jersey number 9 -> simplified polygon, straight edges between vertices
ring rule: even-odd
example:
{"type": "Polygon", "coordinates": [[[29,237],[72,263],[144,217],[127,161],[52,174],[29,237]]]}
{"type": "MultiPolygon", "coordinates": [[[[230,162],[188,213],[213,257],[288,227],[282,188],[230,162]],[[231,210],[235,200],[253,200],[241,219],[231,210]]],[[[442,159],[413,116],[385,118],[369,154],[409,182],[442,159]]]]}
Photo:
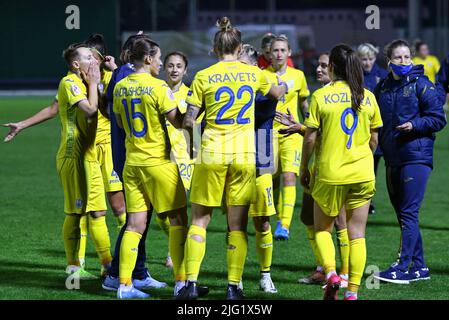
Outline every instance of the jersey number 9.
{"type": "Polygon", "coordinates": [[[122,101],[125,111],[127,121],[131,136],[134,136],[138,138],[143,137],[147,133],[148,127],[147,121],[142,113],[135,110],[136,105],[141,104],[141,99],[139,98],[134,98],[132,99],[131,100],[131,112],[132,120],[136,119],[140,119],[143,123],[143,129],[139,131],[136,131],[133,126],[130,118],[127,101],[128,100],[124,99],[122,101]]]}
{"type": "Polygon", "coordinates": [[[341,127],[344,133],[350,136],[346,146],[347,149],[350,149],[352,145],[352,140],[353,134],[358,124],[358,116],[356,112],[350,107],[346,109],[342,112],[341,119],[341,127]],[[349,114],[350,116],[350,113],[353,117],[353,124],[349,128],[346,124],[346,119],[349,114]]]}
{"type": "Polygon", "coordinates": [[[243,115],[252,104],[253,103],[254,95],[252,88],[247,85],[243,85],[245,86],[240,87],[237,93],[237,99],[242,99],[243,93],[247,91],[250,95],[250,100],[244,105],[238,114],[236,121],[231,118],[223,119],[224,113],[228,110],[234,105],[235,99],[235,95],[233,90],[229,87],[225,86],[221,87],[216,91],[215,96],[215,101],[220,101],[221,96],[224,94],[229,94],[229,101],[222,106],[218,112],[215,122],[217,124],[234,124],[235,121],[238,124],[246,124],[250,123],[250,118],[243,118],[243,115]]]}

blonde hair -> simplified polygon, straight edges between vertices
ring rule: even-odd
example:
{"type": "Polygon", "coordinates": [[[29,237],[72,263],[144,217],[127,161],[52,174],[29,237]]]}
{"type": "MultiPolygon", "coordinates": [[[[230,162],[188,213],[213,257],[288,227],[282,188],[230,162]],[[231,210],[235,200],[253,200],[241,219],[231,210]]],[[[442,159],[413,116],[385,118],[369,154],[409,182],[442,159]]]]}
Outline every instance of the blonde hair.
{"type": "Polygon", "coordinates": [[[235,52],[235,51],[241,43],[241,32],[236,28],[232,26],[230,20],[226,17],[222,17],[217,21],[216,25],[220,30],[215,33],[214,40],[213,51],[219,57],[225,54],[231,54],[235,52]]]}
{"type": "Polygon", "coordinates": [[[357,55],[358,53],[359,57],[368,56],[374,55],[375,57],[379,52],[379,51],[376,47],[369,43],[363,43],[359,45],[357,49],[357,55]]]}
{"type": "Polygon", "coordinates": [[[252,64],[257,64],[258,53],[256,49],[252,46],[249,44],[243,44],[241,54],[240,52],[240,57],[244,57],[248,59],[252,64]]]}

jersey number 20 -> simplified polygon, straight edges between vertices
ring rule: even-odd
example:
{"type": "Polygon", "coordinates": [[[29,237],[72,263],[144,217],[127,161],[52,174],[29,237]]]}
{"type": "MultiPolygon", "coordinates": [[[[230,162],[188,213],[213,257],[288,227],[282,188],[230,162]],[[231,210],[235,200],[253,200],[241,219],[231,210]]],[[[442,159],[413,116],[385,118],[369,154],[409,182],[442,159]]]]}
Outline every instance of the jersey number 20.
{"type": "Polygon", "coordinates": [[[215,101],[220,101],[221,96],[224,94],[229,94],[229,101],[222,106],[218,112],[215,122],[217,124],[234,124],[235,121],[238,124],[246,124],[250,123],[250,118],[243,118],[243,115],[252,104],[253,103],[254,95],[252,88],[247,85],[243,85],[245,86],[240,87],[237,93],[237,99],[242,99],[243,93],[247,91],[250,95],[250,99],[242,108],[238,114],[236,121],[231,118],[223,118],[225,112],[232,107],[235,101],[235,95],[233,90],[229,87],[225,86],[221,87],[216,91],[215,96],[215,101]]]}

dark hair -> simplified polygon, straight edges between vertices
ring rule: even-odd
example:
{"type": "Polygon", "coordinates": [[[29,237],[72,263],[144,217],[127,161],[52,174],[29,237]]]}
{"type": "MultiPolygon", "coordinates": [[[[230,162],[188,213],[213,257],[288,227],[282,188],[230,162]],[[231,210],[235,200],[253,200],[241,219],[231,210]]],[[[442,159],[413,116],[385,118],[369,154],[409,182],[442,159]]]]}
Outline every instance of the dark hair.
{"type": "Polygon", "coordinates": [[[409,43],[405,40],[399,39],[398,39],[391,41],[385,48],[385,54],[387,58],[391,59],[392,52],[397,48],[403,46],[408,47],[410,50],[411,51],[409,43]]]}
{"type": "Polygon", "coordinates": [[[276,37],[273,33],[269,32],[264,35],[261,42],[261,47],[262,49],[268,46],[272,47],[271,46],[272,40],[276,37]]]}
{"type": "Polygon", "coordinates": [[[214,38],[214,42],[213,49],[215,54],[220,57],[225,54],[231,54],[235,52],[235,51],[241,43],[241,32],[236,28],[232,27],[230,20],[226,17],[222,17],[217,21],[216,25],[220,30],[216,32],[214,38]]]}
{"type": "Polygon", "coordinates": [[[178,51],[174,51],[169,53],[165,56],[163,64],[165,68],[169,58],[172,56],[177,56],[181,57],[185,64],[185,68],[187,68],[188,64],[188,60],[186,55],[182,52],[178,51]]]}
{"type": "Polygon", "coordinates": [[[246,56],[252,64],[257,64],[258,54],[257,50],[252,46],[249,44],[244,44],[242,47],[242,52],[241,50],[240,56],[246,56]]]}
{"type": "Polygon", "coordinates": [[[150,39],[146,38],[140,38],[142,39],[137,39],[134,43],[134,44],[130,51],[131,53],[130,59],[134,62],[143,60],[145,56],[149,55],[150,56],[155,56],[159,47],[159,45],[155,42],[150,39]]]}
{"type": "Polygon", "coordinates": [[[77,49],[87,46],[83,43],[73,43],[75,44],[71,44],[64,50],[62,55],[68,66],[71,67],[71,63],[79,56],[79,51],[78,53],[77,49]]]}
{"type": "Polygon", "coordinates": [[[329,60],[329,64],[331,64],[333,68],[333,72],[335,76],[344,80],[347,81],[351,92],[351,106],[354,111],[360,111],[360,106],[364,98],[364,82],[362,65],[354,50],[345,44],[340,44],[331,49],[329,60]]]}
{"type": "Polygon", "coordinates": [[[423,41],[418,39],[415,43],[414,48],[415,46],[415,52],[418,53],[421,47],[421,46],[426,45],[427,45],[427,43],[423,41]]]}
{"type": "Polygon", "coordinates": [[[103,57],[106,56],[107,51],[106,44],[104,38],[105,37],[101,34],[93,34],[89,36],[89,37],[85,42],[86,46],[89,48],[95,48],[103,57]]]}

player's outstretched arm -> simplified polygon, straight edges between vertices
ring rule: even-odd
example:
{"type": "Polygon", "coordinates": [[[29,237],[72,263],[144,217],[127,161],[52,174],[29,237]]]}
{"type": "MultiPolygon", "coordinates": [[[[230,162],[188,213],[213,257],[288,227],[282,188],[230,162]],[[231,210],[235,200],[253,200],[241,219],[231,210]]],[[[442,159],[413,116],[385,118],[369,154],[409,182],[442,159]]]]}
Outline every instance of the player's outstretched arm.
{"type": "Polygon", "coordinates": [[[288,112],[287,114],[280,111],[276,111],[275,120],[276,121],[286,126],[286,127],[279,130],[279,133],[283,134],[287,136],[295,133],[299,133],[300,135],[304,136],[306,127],[299,122],[296,121],[291,113],[289,109],[288,110],[287,108],[288,112]]]}
{"type": "Polygon", "coordinates": [[[200,108],[196,106],[189,104],[188,104],[186,113],[184,116],[182,123],[182,127],[185,131],[184,130],[184,134],[188,136],[185,137],[188,144],[190,148],[189,152],[192,159],[194,158],[193,149],[194,144],[193,129],[195,125],[195,121],[200,111],[200,108]]]}
{"type": "Polygon", "coordinates": [[[81,75],[83,79],[88,85],[88,100],[83,100],[78,103],[78,107],[84,112],[87,117],[92,117],[98,110],[98,103],[99,99],[98,94],[98,86],[101,80],[101,76],[98,63],[95,59],[94,61],[90,63],[87,73],[81,71],[81,75]]]}
{"type": "Polygon", "coordinates": [[[288,87],[287,83],[283,82],[281,82],[280,85],[272,85],[267,95],[269,97],[272,99],[277,100],[281,99],[283,95],[287,93],[288,91],[288,87]]]}
{"type": "Polygon", "coordinates": [[[59,108],[58,101],[55,99],[52,104],[44,108],[32,116],[24,120],[17,122],[4,124],[2,125],[9,128],[9,133],[4,137],[4,142],[8,142],[12,141],[19,132],[27,128],[43,122],[50,119],[54,118],[58,114],[59,108]]]}
{"type": "Polygon", "coordinates": [[[183,120],[183,116],[181,112],[180,112],[178,108],[174,108],[165,114],[166,117],[169,122],[177,129],[178,129],[182,128],[183,120]]]}

